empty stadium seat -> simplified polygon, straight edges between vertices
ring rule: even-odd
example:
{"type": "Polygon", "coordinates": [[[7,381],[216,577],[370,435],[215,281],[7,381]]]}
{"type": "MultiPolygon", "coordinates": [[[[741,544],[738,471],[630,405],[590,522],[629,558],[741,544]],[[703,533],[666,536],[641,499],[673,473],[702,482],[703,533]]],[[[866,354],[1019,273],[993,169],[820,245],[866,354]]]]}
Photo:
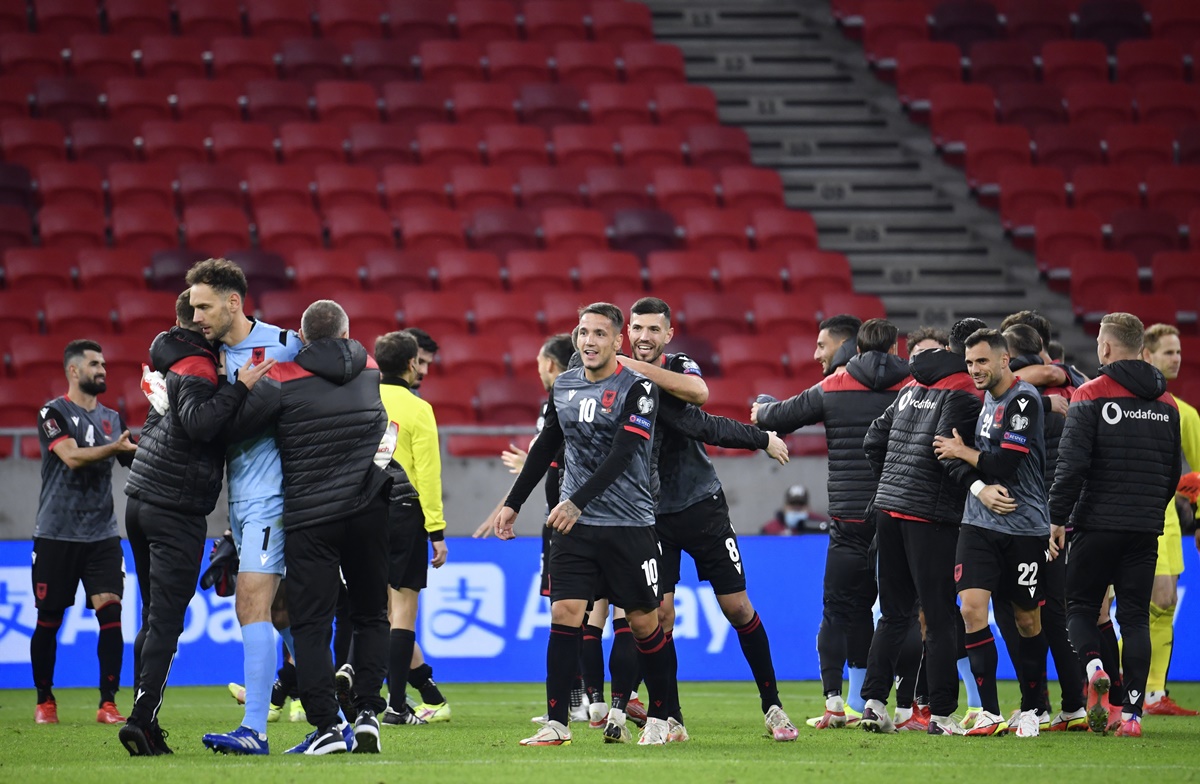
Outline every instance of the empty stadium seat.
{"type": "Polygon", "coordinates": [[[453,38],[454,34],[447,5],[441,2],[412,2],[412,0],[388,0],[385,4],[385,15],[387,30],[402,52],[414,53],[421,41],[453,38]]]}
{"type": "Polygon", "coordinates": [[[525,166],[520,169],[518,176],[518,187],[522,205],[528,209],[541,210],[552,207],[575,206],[584,206],[584,172],[581,168],[564,166],[525,166]]]}
{"type": "Polygon", "coordinates": [[[676,84],[686,81],[684,56],[679,47],[671,44],[652,42],[631,42],[621,47],[621,57],[626,80],[632,82],[657,85],[676,84]]]}
{"type": "Polygon", "coordinates": [[[4,159],[9,162],[19,164],[32,171],[45,162],[65,160],[65,135],[61,126],[57,123],[49,120],[13,118],[0,121],[0,147],[3,151],[4,159]]]}
{"type": "Polygon", "coordinates": [[[311,119],[308,102],[309,94],[307,86],[299,82],[269,80],[251,80],[245,86],[245,102],[246,116],[250,121],[268,124],[275,127],[285,123],[305,123],[311,119]]]}
{"type": "MultiPolygon", "coordinates": [[[[590,205],[594,208],[610,212],[620,209],[633,209],[650,208],[654,204],[646,169],[641,167],[592,167],[587,170],[585,182],[590,205]]],[[[715,204],[715,197],[710,180],[709,192],[712,197],[711,201],[715,204]]],[[[667,169],[659,169],[654,172],[657,179],[658,174],[667,169]]],[[[695,171],[691,169],[682,169],[689,172],[695,171]]]]}
{"type": "Polygon", "coordinates": [[[863,4],[863,43],[868,61],[875,63],[886,62],[894,58],[898,44],[905,41],[928,39],[927,4],[916,0],[871,0],[863,4]]]}
{"type": "Polygon", "coordinates": [[[438,123],[428,123],[417,127],[416,137],[422,163],[446,166],[461,166],[483,164],[481,129],[475,127],[438,123]]]}
{"type": "Polygon", "coordinates": [[[409,207],[450,207],[450,196],[448,188],[449,176],[444,167],[427,165],[396,165],[384,167],[382,175],[385,197],[389,208],[394,212],[409,207]]]}
{"type": "Polygon", "coordinates": [[[57,249],[41,248],[13,247],[4,252],[3,267],[5,289],[10,292],[20,292],[40,298],[44,292],[69,290],[74,289],[75,255],[71,252],[57,249]]]}
{"type": "Polygon", "coordinates": [[[133,54],[136,44],[130,39],[114,35],[98,35],[87,34],[72,37],[69,48],[71,71],[75,76],[100,84],[111,78],[120,77],[132,77],[136,74],[133,54]]]}
{"type": "Polygon", "coordinates": [[[965,169],[968,182],[973,189],[995,188],[1000,172],[1008,166],[1029,166],[1031,161],[1030,134],[1024,127],[1017,125],[980,125],[968,128],[964,133],[965,155],[965,169]]]}
{"type": "Polygon", "coordinates": [[[383,37],[382,16],[382,4],[376,0],[320,0],[317,4],[317,15],[322,37],[333,41],[345,50],[362,39],[379,39],[383,37]]]}
{"type": "Polygon", "coordinates": [[[255,221],[260,248],[287,256],[299,249],[313,249],[322,247],[322,230],[320,218],[313,209],[296,206],[277,206],[256,209],[255,221]]]}
{"type": "Polygon", "coordinates": [[[105,172],[113,163],[128,163],[137,159],[137,153],[134,142],[136,132],[126,123],[97,120],[78,120],[71,123],[71,145],[76,161],[92,163],[105,172]]]}
{"type": "Polygon", "coordinates": [[[1186,224],[1192,211],[1200,207],[1200,166],[1156,166],[1148,168],[1145,175],[1146,193],[1146,205],[1150,208],[1168,211],[1174,214],[1180,226],[1186,224]]]}
{"type": "Polygon", "coordinates": [[[1105,141],[1108,162],[1113,165],[1131,167],[1141,174],[1153,166],[1173,166],[1175,154],[1175,134],[1169,127],[1146,123],[1125,125],[1112,125],[1105,130],[1105,141]]]}
{"type": "Polygon", "coordinates": [[[287,288],[290,284],[287,263],[279,254],[254,249],[228,250],[224,257],[240,266],[246,276],[250,290],[256,293],[287,288]]]}
{"type": "Polygon", "coordinates": [[[439,340],[439,348],[436,358],[437,364],[436,373],[439,378],[454,378],[473,386],[482,378],[488,379],[506,376],[507,370],[505,358],[510,340],[496,335],[480,335],[476,336],[452,335],[444,340],[439,340]]]}
{"type": "Polygon", "coordinates": [[[79,250],[76,259],[79,285],[81,289],[112,294],[119,292],[134,292],[146,288],[145,257],[137,252],[119,249],[96,249],[79,250]]]}
{"type": "Polygon", "coordinates": [[[546,294],[554,292],[568,292],[574,290],[574,277],[575,255],[569,252],[549,251],[514,251],[509,253],[506,259],[507,280],[510,289],[537,294],[546,294]]]}
{"type": "Polygon", "coordinates": [[[178,181],[179,195],[184,207],[219,206],[240,209],[244,208],[244,199],[241,187],[241,175],[231,167],[215,164],[184,164],[178,167],[178,181]]]}
{"type": "Polygon", "coordinates": [[[295,288],[311,291],[325,291],[336,293],[361,290],[358,260],[361,254],[348,250],[302,249],[292,253],[290,266],[295,288]]]}
{"type": "Polygon", "coordinates": [[[210,46],[212,73],[214,79],[226,81],[241,87],[252,81],[269,80],[278,78],[276,58],[278,47],[276,42],[258,37],[244,38],[239,35],[234,37],[220,37],[213,40],[210,46]]]}
{"type": "Polygon", "coordinates": [[[484,334],[506,332],[524,332],[530,334],[543,334],[540,320],[540,307],[543,295],[526,292],[499,294],[491,292],[479,292],[472,299],[472,311],[476,331],[484,334]]]}
{"type": "Polygon", "coordinates": [[[485,76],[482,63],[484,56],[484,50],[481,43],[469,41],[430,40],[419,43],[418,50],[423,81],[432,82],[451,83],[463,81],[485,81],[485,76]]]}
{"type": "MultiPolygon", "coordinates": [[[[0,205],[0,250],[30,244],[32,237],[32,229],[29,212],[26,208],[7,205],[0,205]]],[[[48,241],[44,240],[43,245],[51,245],[48,241]]]]}
{"type": "Polygon", "coordinates": [[[314,33],[309,10],[309,4],[303,0],[247,0],[245,4],[249,33],[256,37],[281,40],[311,37],[314,33]]]}
{"type": "Polygon", "coordinates": [[[402,297],[402,323],[406,326],[418,326],[433,334],[464,334],[468,332],[467,303],[457,293],[431,292],[415,292],[402,297]]]}
{"type": "Polygon", "coordinates": [[[589,10],[585,3],[568,0],[527,0],[523,5],[524,27],[527,39],[546,43],[573,42],[585,42],[587,38],[587,29],[583,21],[589,10]]]}
{"type": "Polygon", "coordinates": [[[1097,40],[1104,44],[1111,53],[1122,40],[1145,37],[1148,32],[1142,5],[1136,0],[1086,0],[1078,7],[1076,29],[1077,37],[1097,40]]]}
{"type": "Polygon", "coordinates": [[[627,251],[644,258],[649,252],[674,248],[679,245],[677,221],[670,213],[660,210],[618,210],[612,216],[610,246],[615,250],[627,251]]]}
{"type": "Polygon", "coordinates": [[[448,208],[415,206],[393,211],[405,248],[412,251],[435,251],[444,249],[465,247],[463,220],[461,215],[448,208]]]}
{"type": "Polygon", "coordinates": [[[617,164],[616,141],[616,131],[610,128],[579,125],[563,125],[554,127],[551,131],[551,141],[553,146],[555,159],[559,165],[579,168],[596,166],[613,165],[617,164]]]}
{"type": "Polygon", "coordinates": [[[552,53],[548,44],[532,41],[520,41],[501,40],[488,43],[484,49],[488,64],[488,74],[491,82],[517,85],[527,83],[548,82],[552,81],[551,61],[552,53]]]}
{"type": "Polygon", "coordinates": [[[1095,83],[1088,82],[1069,85],[1064,92],[1071,124],[1088,124],[1101,128],[1116,124],[1133,122],[1133,90],[1125,84],[1095,83]]]}
{"type": "Polygon", "coordinates": [[[1077,166],[1103,163],[1103,134],[1101,130],[1090,126],[1060,125],[1042,125],[1034,131],[1033,139],[1036,150],[1036,162],[1042,166],[1052,166],[1061,170],[1068,177],[1077,166]]]}
{"type": "MultiPolygon", "coordinates": [[[[434,407],[437,419],[439,425],[456,425],[477,424],[477,418],[473,402],[473,396],[464,395],[460,381],[456,379],[443,379],[432,376],[422,381],[421,396],[434,407]]],[[[531,421],[526,419],[524,425],[531,421]]]]}
{"type": "Polygon", "coordinates": [[[760,208],[753,212],[751,218],[755,240],[755,247],[761,250],[789,251],[815,249],[818,245],[816,224],[812,216],[806,212],[781,208],[760,208]]]}
{"type": "Polygon", "coordinates": [[[649,87],[627,84],[609,84],[600,83],[589,85],[586,89],[586,98],[589,114],[593,124],[619,128],[630,125],[650,125],[653,121],[651,110],[652,93],[649,87]]]}
{"type": "Polygon", "coordinates": [[[631,253],[614,251],[585,251],[577,255],[578,282],[581,291],[585,293],[594,287],[606,284],[628,290],[640,290],[644,288],[642,265],[637,256],[631,253]]]}
{"type": "Polygon", "coordinates": [[[153,78],[166,79],[175,82],[182,79],[202,79],[206,77],[205,56],[207,48],[204,42],[196,39],[164,35],[151,35],[141,39],[140,45],[141,57],[140,64],[143,75],[153,78]]]}
{"type": "Polygon", "coordinates": [[[1012,166],[1001,170],[997,178],[1000,191],[1000,215],[1004,227],[1011,231],[1024,231],[1033,224],[1036,213],[1045,208],[1066,206],[1065,178],[1061,170],[1052,167],[1038,166],[1012,166]]]}
{"type": "Polygon", "coordinates": [[[97,296],[96,292],[65,291],[49,291],[44,293],[42,310],[46,328],[48,334],[62,337],[70,334],[69,340],[81,335],[103,335],[113,332],[111,312],[112,301],[110,297],[97,296]]]}
{"type": "Polygon", "coordinates": [[[602,212],[574,207],[556,207],[544,210],[542,214],[542,230],[545,246],[547,250],[569,251],[602,250],[607,248],[606,229],[608,225],[602,212]]]}
{"type": "Polygon", "coordinates": [[[1192,251],[1187,253],[1173,252],[1164,252],[1154,255],[1151,264],[1151,279],[1154,293],[1165,294],[1173,299],[1178,310],[1185,312],[1193,319],[1200,308],[1200,252],[1192,251]]]}
{"type": "Polygon", "coordinates": [[[414,291],[427,290],[431,287],[429,271],[431,254],[391,249],[367,251],[363,256],[365,284],[369,290],[387,294],[398,303],[403,295],[414,291]]]}
{"type": "Polygon", "coordinates": [[[995,95],[991,88],[985,85],[953,84],[941,84],[930,87],[930,123],[935,143],[940,147],[962,142],[967,127],[978,124],[991,124],[995,122],[995,95]]]}
{"type": "Polygon", "coordinates": [[[450,87],[445,84],[410,83],[404,82],[388,82],[383,87],[383,98],[386,114],[392,122],[402,122],[412,125],[427,123],[444,123],[449,121],[448,107],[450,98],[450,87]]]}
{"type": "MultiPolygon", "coordinates": [[[[48,162],[37,168],[38,198],[43,206],[80,206],[103,210],[104,206],[103,175],[95,165],[85,163],[48,162]]],[[[21,171],[28,173],[23,167],[19,167],[21,171]]]]}
{"type": "Polygon", "coordinates": [[[108,32],[115,35],[135,37],[167,35],[171,33],[171,17],[170,8],[166,0],[106,0],[104,7],[108,32]]]}
{"type": "Polygon", "coordinates": [[[970,50],[970,73],[972,82],[989,85],[995,88],[1002,84],[1011,83],[1033,83],[1039,80],[1035,58],[1035,51],[1026,41],[982,41],[974,44],[970,50]]]}
{"type": "Polygon", "coordinates": [[[360,82],[346,81],[319,81],[313,86],[317,117],[320,121],[337,124],[346,128],[359,123],[370,123],[380,121],[379,97],[372,85],[360,82]]]}
{"type": "Polygon", "coordinates": [[[512,124],[497,124],[485,127],[483,141],[489,165],[516,167],[545,165],[549,163],[546,133],[541,128],[512,124]]]}
{"type": "MultiPolygon", "coordinates": [[[[712,172],[701,168],[678,166],[664,166],[655,169],[653,173],[653,193],[659,207],[681,217],[686,209],[694,207],[717,207],[716,178],[712,172]]],[[[648,204],[631,204],[632,207],[651,206],[648,204]]],[[[592,204],[596,204],[594,193],[592,204]]],[[[740,207],[748,205],[729,205],[740,207]]]]}
{"type": "Polygon", "coordinates": [[[270,126],[262,123],[244,123],[222,122],[213,124],[211,131],[213,161],[231,166],[244,173],[251,165],[272,164],[277,162],[274,132],[270,126]]]}
{"type": "MultiPolygon", "coordinates": [[[[779,377],[784,375],[783,350],[779,340],[773,336],[753,335],[730,335],[716,338],[716,346],[722,377],[779,377]]],[[[748,410],[741,415],[742,420],[748,415],[748,410]]]]}
{"type": "Polygon", "coordinates": [[[63,39],[82,33],[98,33],[100,29],[99,15],[96,6],[87,0],[34,0],[32,6],[40,32],[63,39]]]}
{"type": "Polygon", "coordinates": [[[473,82],[464,82],[453,85],[451,94],[456,122],[478,125],[509,123],[515,123],[517,119],[516,110],[516,89],[510,85],[499,83],[473,82]]]}
{"type": "Polygon", "coordinates": [[[114,247],[136,250],[147,254],[154,251],[179,246],[179,224],[173,211],[158,207],[126,207],[118,206],[112,210],[111,222],[114,247]]]}
{"type": "Polygon", "coordinates": [[[1200,122],[1200,90],[1191,85],[1175,82],[1165,82],[1157,81],[1139,84],[1136,88],[1134,95],[1137,106],[1139,121],[1145,123],[1154,123],[1176,128],[1200,122]]]}
{"type": "Polygon", "coordinates": [[[817,250],[793,250],[786,254],[786,269],[788,277],[788,287],[793,292],[800,293],[817,300],[826,293],[854,291],[849,260],[841,253],[817,250]]]}
{"type": "Polygon", "coordinates": [[[32,80],[62,75],[66,71],[61,52],[61,45],[54,37],[21,32],[0,36],[0,69],[9,76],[27,77],[32,80]]]}
{"type": "Polygon", "coordinates": [[[288,207],[311,208],[312,200],[310,185],[311,176],[307,167],[291,164],[279,165],[252,165],[246,169],[246,187],[250,202],[255,212],[276,207],[288,207]]]}
{"type": "Polygon", "coordinates": [[[1097,323],[1106,311],[1103,310],[1114,294],[1138,291],[1138,262],[1130,253],[1096,251],[1091,252],[1076,252],[1069,261],[1071,304],[1076,317],[1088,323],[1097,323]]]}
{"type": "MultiPolygon", "coordinates": [[[[103,211],[85,207],[46,207],[38,213],[39,230],[42,246],[72,250],[105,246],[107,226],[103,211]]],[[[23,244],[28,244],[27,236],[23,244]]],[[[29,217],[26,212],[26,225],[29,217]]]]}
{"type": "Polygon", "coordinates": [[[434,257],[433,271],[439,290],[453,292],[468,296],[480,292],[499,292],[502,287],[500,259],[493,253],[485,251],[455,250],[443,250],[436,253],[434,257]]]}
{"type": "Polygon", "coordinates": [[[1126,251],[1132,253],[1142,266],[1149,266],[1152,257],[1156,252],[1180,249],[1179,221],[1175,214],[1167,210],[1155,209],[1136,209],[1134,210],[1118,210],[1110,217],[1112,250],[1126,251]]]}
{"type": "Polygon", "coordinates": [[[117,327],[123,334],[140,336],[153,335],[165,330],[174,323],[175,307],[178,293],[141,291],[134,296],[123,296],[119,294],[112,298],[115,304],[114,313],[117,327]]]}
{"type": "Polygon", "coordinates": [[[767,251],[739,251],[720,251],[716,256],[715,270],[721,291],[740,296],[747,296],[760,293],[782,292],[784,276],[785,260],[782,254],[767,251]]]}
{"type": "Polygon", "coordinates": [[[1007,124],[1020,124],[1032,132],[1045,125],[1067,122],[1068,117],[1059,88],[1051,85],[1018,83],[997,85],[996,92],[1000,121],[1007,124]]]}
{"type": "Polygon", "coordinates": [[[702,85],[661,84],[654,88],[653,96],[654,112],[660,124],[681,127],[686,127],[719,123],[716,96],[709,87],[702,85]]]}
{"type": "Polygon", "coordinates": [[[219,122],[240,122],[242,118],[242,108],[239,102],[239,96],[241,89],[236,82],[223,79],[205,80],[207,79],[180,79],[176,85],[176,105],[181,119],[207,125],[219,122]]]}
{"type": "Polygon", "coordinates": [[[279,60],[280,70],[285,79],[298,81],[310,86],[321,80],[337,81],[344,77],[343,61],[337,44],[332,41],[311,39],[297,39],[283,42],[280,46],[279,60]]]}
{"type": "Polygon", "coordinates": [[[617,3],[600,2],[592,4],[590,13],[592,34],[596,40],[619,44],[625,44],[637,41],[650,41],[654,38],[650,8],[640,3],[617,3]]]}
{"type": "Polygon", "coordinates": [[[1117,67],[1116,72],[1118,80],[1136,86],[1151,82],[1182,82],[1185,78],[1183,46],[1172,40],[1131,40],[1120,43],[1117,48],[1117,67]]]}
{"type": "Polygon", "coordinates": [[[583,100],[578,88],[569,84],[527,84],[521,86],[519,93],[523,122],[547,128],[565,124],[577,124],[589,122],[583,107],[583,100]]]}
{"type": "Polygon", "coordinates": [[[679,299],[680,321],[688,335],[713,340],[727,335],[747,334],[750,330],[747,305],[739,297],[724,293],[698,292],[684,293],[679,299]]]}
{"type": "Polygon", "coordinates": [[[1054,269],[1066,268],[1072,256],[1079,251],[1099,251],[1105,249],[1101,218],[1091,211],[1082,209],[1067,209],[1059,207],[1047,207],[1037,211],[1033,221],[1036,239],[1035,256],[1039,269],[1047,273],[1054,269]]]}
{"type": "Polygon", "coordinates": [[[378,207],[380,203],[379,182],[377,173],[373,168],[365,166],[341,165],[320,165],[315,168],[315,182],[317,198],[322,210],[347,207],[378,207]]]}
{"type": "Polygon", "coordinates": [[[279,149],[283,162],[310,167],[341,164],[346,161],[345,140],[345,132],[338,124],[314,122],[286,122],[279,127],[279,149]]]}
{"type": "Polygon", "coordinates": [[[1112,213],[1119,209],[1137,208],[1141,206],[1141,172],[1131,167],[1112,165],[1095,167],[1091,166],[1080,167],[1075,170],[1072,177],[1073,193],[1073,206],[1093,210],[1106,224],[1110,221],[1112,213]]]}
{"type": "Polygon", "coordinates": [[[646,267],[650,290],[667,299],[676,298],[685,293],[714,291],[715,285],[713,274],[711,257],[704,253],[689,251],[659,251],[648,254],[646,267]]]}
{"type": "Polygon", "coordinates": [[[243,26],[239,0],[207,0],[203,3],[181,3],[177,9],[179,28],[181,35],[195,38],[211,42],[215,38],[235,36],[242,36],[243,26]]]}
{"type": "Polygon", "coordinates": [[[356,78],[381,88],[384,84],[415,77],[411,54],[391,40],[355,40],[352,45],[350,57],[352,75],[356,78]]]}
{"type": "Polygon", "coordinates": [[[692,208],[685,211],[681,222],[689,249],[710,252],[729,250],[747,249],[749,245],[748,226],[749,222],[747,214],[740,210],[728,210],[713,208],[692,208]]]}
{"type": "Polygon", "coordinates": [[[512,40],[518,37],[515,8],[512,4],[503,0],[459,0],[455,5],[455,25],[460,39],[484,43],[500,40],[512,40]]]}
{"type": "Polygon", "coordinates": [[[184,210],[183,219],[189,248],[208,249],[219,252],[250,247],[249,224],[244,211],[239,207],[221,205],[219,206],[196,206],[188,207],[184,210]]]}
{"type": "Polygon", "coordinates": [[[1108,54],[1104,45],[1096,41],[1078,41],[1063,40],[1046,42],[1041,51],[1042,67],[1042,78],[1045,83],[1062,89],[1074,84],[1109,81],[1108,54]]]}
{"type": "Polygon", "coordinates": [[[353,162],[379,169],[390,165],[405,164],[415,161],[412,149],[413,133],[400,126],[378,123],[355,124],[350,128],[348,141],[351,158],[353,162]]]}

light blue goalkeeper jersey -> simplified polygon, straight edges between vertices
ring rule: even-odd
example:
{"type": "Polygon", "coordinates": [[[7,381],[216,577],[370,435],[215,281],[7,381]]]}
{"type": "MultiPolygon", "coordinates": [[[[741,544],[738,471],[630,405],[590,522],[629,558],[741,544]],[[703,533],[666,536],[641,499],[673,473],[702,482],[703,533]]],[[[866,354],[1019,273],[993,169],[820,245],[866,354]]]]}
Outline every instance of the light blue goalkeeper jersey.
{"type": "MultiPolygon", "coordinates": [[[[283,477],[280,457],[273,430],[246,440],[229,443],[227,458],[230,503],[265,498],[283,494],[283,477]]],[[[252,357],[255,365],[271,357],[281,363],[293,360],[302,346],[298,333],[254,320],[252,329],[246,338],[235,346],[227,346],[225,350],[225,365],[228,381],[234,382],[239,369],[252,357]]]]}

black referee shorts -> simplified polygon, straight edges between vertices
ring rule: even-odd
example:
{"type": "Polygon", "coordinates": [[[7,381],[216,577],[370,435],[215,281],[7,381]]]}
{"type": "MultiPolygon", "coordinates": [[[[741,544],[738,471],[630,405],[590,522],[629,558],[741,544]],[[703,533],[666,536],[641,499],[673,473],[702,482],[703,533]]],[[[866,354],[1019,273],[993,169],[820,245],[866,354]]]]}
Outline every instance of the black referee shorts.
{"type": "Polygon", "coordinates": [[[424,526],[424,515],[417,498],[393,501],[389,506],[388,519],[389,566],[388,577],[389,586],[397,590],[405,588],[420,592],[427,586],[428,558],[427,535],[424,526]]]}
{"type": "Polygon", "coordinates": [[[971,525],[962,525],[958,538],[955,571],[956,590],[981,589],[991,592],[995,601],[1006,600],[1025,610],[1034,610],[1044,602],[1043,575],[1047,561],[1048,537],[1013,535],[971,525]]]}
{"type": "Polygon", "coordinates": [[[660,580],[660,548],[653,526],[600,526],[577,523],[567,535],[555,530],[552,535],[549,556],[550,592],[551,601],[578,599],[591,602],[596,597],[606,598],[615,606],[626,609],[643,610],[657,609],[661,601],[662,587],[660,580]]]}
{"type": "Polygon", "coordinates": [[[124,562],[119,536],[92,542],[76,542],[34,537],[33,548],[32,584],[37,609],[49,612],[59,612],[74,604],[76,591],[81,580],[84,586],[87,606],[91,607],[91,596],[109,592],[122,597],[124,584],[124,562]]]}
{"type": "Polygon", "coordinates": [[[659,515],[656,519],[656,528],[662,549],[662,575],[663,593],[672,593],[680,579],[681,553],[686,552],[693,558],[699,579],[710,583],[715,594],[724,595],[739,593],[746,589],[746,580],[736,534],[732,526],[724,492],[723,490],[679,512],[659,515]]]}

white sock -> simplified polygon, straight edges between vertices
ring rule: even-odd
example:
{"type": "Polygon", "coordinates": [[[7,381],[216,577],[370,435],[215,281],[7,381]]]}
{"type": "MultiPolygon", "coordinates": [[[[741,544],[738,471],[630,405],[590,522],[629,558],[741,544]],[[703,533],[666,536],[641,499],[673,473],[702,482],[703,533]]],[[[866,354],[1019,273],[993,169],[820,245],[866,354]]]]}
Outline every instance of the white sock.
{"type": "Polygon", "coordinates": [[[913,712],[912,708],[898,708],[896,712],[895,722],[899,724],[909,720],[912,716],[913,712]]]}
{"type": "Polygon", "coordinates": [[[1132,720],[1136,718],[1133,714],[1127,711],[1122,711],[1122,721],[1128,721],[1132,720]]]}
{"type": "Polygon", "coordinates": [[[1089,682],[1096,672],[1103,669],[1103,662],[1098,658],[1094,658],[1087,663],[1086,668],[1087,677],[1089,682]]]}
{"type": "Polygon", "coordinates": [[[886,713],[886,707],[884,703],[878,700],[871,699],[866,701],[864,708],[871,708],[876,714],[881,716],[886,713]]]}
{"type": "Polygon", "coordinates": [[[1146,704],[1151,704],[1156,703],[1166,695],[1166,691],[1151,691],[1146,694],[1145,701],[1146,704]]]}

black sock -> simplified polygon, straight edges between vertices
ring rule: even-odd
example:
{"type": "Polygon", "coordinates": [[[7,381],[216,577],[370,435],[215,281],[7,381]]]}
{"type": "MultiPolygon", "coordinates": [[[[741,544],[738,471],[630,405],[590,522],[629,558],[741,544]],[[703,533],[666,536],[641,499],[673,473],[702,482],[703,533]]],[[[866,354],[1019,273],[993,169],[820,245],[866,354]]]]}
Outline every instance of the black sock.
{"type": "Polygon", "coordinates": [[[633,635],[627,620],[622,618],[613,620],[614,635],[609,658],[609,668],[611,679],[611,707],[625,711],[631,693],[636,687],[640,676],[639,659],[633,635]]]}
{"type": "Polygon", "coordinates": [[[431,705],[436,705],[444,703],[445,699],[432,677],[433,669],[426,661],[418,667],[410,669],[408,683],[419,691],[423,703],[431,705]]]}
{"type": "Polygon", "coordinates": [[[1111,705],[1116,706],[1123,705],[1125,700],[1125,690],[1121,676],[1121,658],[1120,647],[1114,626],[1111,620],[1097,626],[1100,633],[1100,657],[1111,682],[1108,698],[1111,705]]]}
{"type": "Polygon", "coordinates": [[[292,661],[286,660],[277,672],[277,679],[272,691],[272,704],[282,706],[285,699],[290,697],[295,699],[299,698],[295,666],[292,661]]]}
{"type": "Polygon", "coordinates": [[[333,640],[334,664],[335,668],[339,668],[351,660],[351,650],[353,638],[353,625],[350,619],[350,612],[348,591],[344,583],[339,585],[339,594],[335,612],[335,622],[333,640]]]}
{"type": "Polygon", "coordinates": [[[388,679],[389,692],[388,705],[392,710],[402,713],[406,711],[405,698],[405,688],[409,678],[409,673],[416,636],[412,630],[402,629],[392,629],[389,636],[388,679]]]}
{"type": "Polygon", "coordinates": [[[571,684],[575,675],[580,633],[579,627],[557,624],[551,624],[547,649],[546,672],[547,715],[549,720],[557,721],[566,727],[569,722],[569,707],[571,684]]]}
{"type": "Polygon", "coordinates": [[[842,677],[847,655],[846,636],[842,629],[835,627],[826,616],[818,626],[817,647],[822,688],[825,697],[841,696],[843,685],[842,677]]]}
{"type": "Polygon", "coordinates": [[[1046,678],[1046,661],[1048,650],[1048,642],[1044,633],[1031,637],[1020,637],[1018,644],[1018,657],[1020,670],[1017,674],[1021,685],[1021,711],[1034,710],[1039,712],[1048,711],[1049,706],[1045,688],[1046,678]]]}
{"type": "Polygon", "coordinates": [[[761,705],[764,715],[772,706],[781,705],[778,692],[768,636],[759,616],[756,611],[751,620],[742,627],[735,627],[743,654],[750,667],[760,694],[761,705]]]}
{"type": "Polygon", "coordinates": [[[647,713],[649,717],[664,720],[668,719],[671,706],[672,693],[677,689],[676,677],[678,672],[672,666],[674,659],[668,647],[669,641],[660,625],[648,636],[635,642],[649,694],[647,705],[647,713]]]}
{"type": "MultiPolygon", "coordinates": [[[[668,715],[683,725],[683,722],[677,677],[671,679],[669,689],[667,693],[667,700],[669,704],[668,715]]],[[[677,674],[678,664],[677,651],[673,639],[673,632],[665,632],[666,645],[664,647],[664,652],[668,658],[668,665],[671,671],[677,674]]]]}
{"type": "Polygon", "coordinates": [[[112,601],[95,610],[99,628],[97,651],[100,668],[100,680],[99,687],[101,704],[115,701],[115,695],[119,688],[124,646],[121,625],[121,601],[112,601]]]}
{"type": "Polygon", "coordinates": [[[585,625],[583,628],[580,659],[586,689],[590,702],[602,704],[605,702],[604,693],[604,661],[602,641],[602,629],[598,627],[585,625]]]}
{"type": "Polygon", "coordinates": [[[54,698],[52,688],[57,646],[56,636],[62,620],[61,614],[53,616],[44,615],[39,612],[35,629],[31,637],[30,652],[34,682],[37,692],[37,702],[40,704],[54,698]]]}
{"type": "Polygon", "coordinates": [[[971,668],[979,690],[981,706],[983,710],[993,714],[999,714],[996,674],[998,654],[992,629],[988,626],[976,632],[968,632],[965,636],[965,645],[971,668]]]}

